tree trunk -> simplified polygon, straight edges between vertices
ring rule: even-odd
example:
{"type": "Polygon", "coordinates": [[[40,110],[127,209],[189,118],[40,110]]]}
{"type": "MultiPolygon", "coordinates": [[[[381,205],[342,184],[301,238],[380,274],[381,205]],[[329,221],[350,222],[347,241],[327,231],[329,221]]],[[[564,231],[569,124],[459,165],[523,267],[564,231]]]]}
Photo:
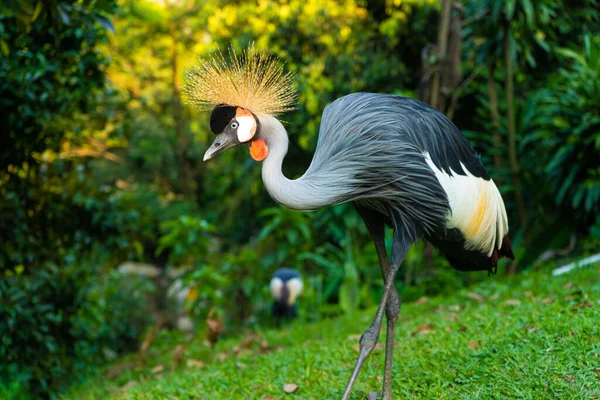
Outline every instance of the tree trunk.
{"type": "Polygon", "coordinates": [[[488,87],[488,95],[491,119],[493,132],[492,133],[494,150],[493,154],[494,166],[495,170],[499,171],[503,169],[503,165],[501,153],[502,143],[502,139],[500,133],[500,128],[501,128],[498,97],[496,83],[494,79],[495,65],[495,61],[490,61],[488,69],[488,77],[487,81],[488,87]]]}
{"type": "Polygon", "coordinates": [[[509,26],[506,30],[504,45],[505,73],[505,92],[507,107],[508,131],[508,143],[509,159],[516,201],[520,218],[520,224],[525,233],[525,238],[528,238],[526,227],[527,225],[527,219],[525,205],[523,198],[520,180],[520,169],[517,156],[516,141],[516,128],[514,108],[514,88],[513,65],[511,46],[511,31],[509,26]]]}
{"type": "Polygon", "coordinates": [[[452,2],[451,0],[442,0],[442,4],[440,12],[437,46],[437,52],[438,60],[436,69],[434,73],[431,91],[431,105],[439,110],[443,111],[444,107],[443,95],[441,92],[442,72],[446,69],[447,60],[448,34],[450,25],[452,2]]]}

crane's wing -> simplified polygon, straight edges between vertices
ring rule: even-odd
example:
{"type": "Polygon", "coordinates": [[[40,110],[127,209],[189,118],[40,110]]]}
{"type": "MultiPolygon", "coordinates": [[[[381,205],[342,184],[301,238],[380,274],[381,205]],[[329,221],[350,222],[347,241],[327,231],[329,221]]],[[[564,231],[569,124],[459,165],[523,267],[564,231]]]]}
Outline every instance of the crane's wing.
{"type": "Polygon", "coordinates": [[[475,269],[488,266],[496,267],[498,258],[505,256],[514,259],[508,236],[508,223],[505,207],[501,195],[474,149],[458,128],[443,114],[429,105],[404,97],[392,97],[401,113],[409,116],[405,126],[406,138],[423,150],[427,163],[438,179],[448,197],[451,212],[446,231],[428,236],[430,241],[446,255],[453,267],[460,269],[475,269]]]}
{"type": "Polygon", "coordinates": [[[506,213],[502,197],[478,155],[459,129],[443,114],[434,108],[416,100],[400,96],[365,93],[357,93],[340,98],[327,107],[323,115],[317,148],[313,162],[316,167],[322,167],[344,158],[335,171],[339,171],[349,164],[361,170],[360,186],[373,186],[372,182],[378,182],[377,190],[372,191],[372,198],[383,200],[372,204],[393,205],[393,211],[424,226],[425,233],[430,235],[436,232],[445,237],[439,237],[438,244],[441,249],[447,240],[453,246],[480,253],[488,259],[493,259],[502,248],[508,229],[506,213]],[[431,225],[423,225],[427,218],[434,219],[437,214],[447,229],[428,229],[431,225]],[[446,205],[435,203],[441,197],[446,205]],[[461,243],[454,241],[458,236],[461,243]],[[446,208],[440,214],[440,207],[446,208]]]}
{"type": "Polygon", "coordinates": [[[398,96],[387,96],[391,106],[395,108],[397,113],[403,115],[405,134],[409,140],[430,156],[431,160],[436,167],[451,176],[455,174],[466,175],[465,168],[471,175],[490,181],[490,177],[479,156],[459,129],[442,113],[436,109],[422,102],[410,98],[398,96]]]}

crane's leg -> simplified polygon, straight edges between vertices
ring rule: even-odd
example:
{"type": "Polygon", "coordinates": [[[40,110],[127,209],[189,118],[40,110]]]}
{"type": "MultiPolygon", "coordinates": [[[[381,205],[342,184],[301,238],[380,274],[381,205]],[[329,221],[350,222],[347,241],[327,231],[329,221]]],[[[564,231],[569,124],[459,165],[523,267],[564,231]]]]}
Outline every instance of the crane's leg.
{"type": "Polygon", "coordinates": [[[362,335],[360,341],[360,352],[351,377],[342,398],[344,400],[348,399],[352,388],[365,361],[377,343],[382,323],[383,313],[385,308],[387,323],[386,349],[384,375],[383,400],[391,400],[392,365],[395,333],[400,307],[400,299],[393,282],[395,274],[406,252],[402,253],[396,245],[393,251],[394,268],[390,268],[384,238],[384,220],[380,214],[361,207],[355,207],[363,219],[371,235],[376,248],[385,284],[383,295],[374,320],[370,327],[362,335]]]}

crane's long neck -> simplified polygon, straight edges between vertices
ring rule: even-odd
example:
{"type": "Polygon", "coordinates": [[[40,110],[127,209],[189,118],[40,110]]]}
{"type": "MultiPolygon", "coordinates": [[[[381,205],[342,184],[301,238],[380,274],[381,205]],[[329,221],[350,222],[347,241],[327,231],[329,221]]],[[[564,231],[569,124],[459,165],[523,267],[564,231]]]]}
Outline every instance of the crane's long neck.
{"type": "Polygon", "coordinates": [[[263,162],[262,171],[262,175],[263,181],[267,190],[273,199],[279,203],[291,209],[308,211],[316,209],[327,205],[326,199],[320,198],[319,191],[305,176],[295,180],[290,180],[283,175],[282,168],[283,161],[288,150],[288,138],[286,130],[280,122],[274,117],[267,115],[259,116],[261,127],[261,136],[265,141],[268,147],[268,155],[263,162]]]}

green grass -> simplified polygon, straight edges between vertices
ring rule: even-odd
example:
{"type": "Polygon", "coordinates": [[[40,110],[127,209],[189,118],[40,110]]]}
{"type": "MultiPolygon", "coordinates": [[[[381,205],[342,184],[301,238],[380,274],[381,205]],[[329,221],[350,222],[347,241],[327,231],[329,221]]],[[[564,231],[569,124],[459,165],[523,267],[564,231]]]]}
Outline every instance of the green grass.
{"type": "MultiPolygon", "coordinates": [[[[549,270],[525,273],[512,277],[493,277],[480,284],[451,296],[430,299],[402,306],[394,362],[394,398],[420,399],[600,399],[600,264],[558,277],[552,277],[549,270]]],[[[285,329],[262,332],[258,340],[244,342],[244,337],[228,339],[218,343],[213,354],[200,340],[186,352],[186,358],[204,361],[207,365],[202,368],[184,366],[171,370],[170,364],[174,348],[182,337],[165,333],[154,342],[141,366],[126,368],[111,379],[101,376],[72,391],[65,399],[265,399],[336,399],[340,397],[358,352],[358,336],[370,323],[374,309],[353,315],[306,325],[297,324],[285,329]],[[299,387],[293,394],[284,394],[283,383],[296,383],[299,387]],[[163,364],[164,372],[154,373],[150,370],[163,364]]],[[[380,390],[383,372],[383,350],[379,347],[370,356],[353,391],[352,399],[365,399],[369,393],[380,390]]],[[[380,337],[380,344],[385,341],[385,327],[380,337]]]]}

